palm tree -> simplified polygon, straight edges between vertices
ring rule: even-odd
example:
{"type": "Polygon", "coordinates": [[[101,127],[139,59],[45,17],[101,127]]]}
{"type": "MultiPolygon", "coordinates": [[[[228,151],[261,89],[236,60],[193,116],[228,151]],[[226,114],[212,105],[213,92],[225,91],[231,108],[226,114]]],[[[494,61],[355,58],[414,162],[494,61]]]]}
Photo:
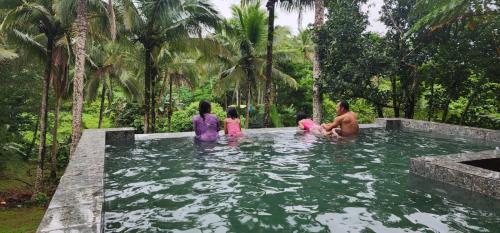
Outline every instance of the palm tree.
{"type": "Polygon", "coordinates": [[[265,83],[265,91],[264,100],[265,104],[264,117],[264,127],[268,127],[270,122],[269,114],[271,98],[272,80],[272,76],[273,70],[272,66],[273,60],[273,47],[274,25],[274,16],[276,3],[279,2],[284,9],[289,10],[294,10],[296,9],[303,10],[303,8],[311,5],[314,0],[267,0],[266,7],[268,11],[268,25],[267,48],[266,62],[265,83]]]}
{"type": "Polygon", "coordinates": [[[24,1],[14,5],[12,9],[6,15],[0,27],[0,31],[6,32],[16,39],[15,40],[21,44],[23,48],[39,57],[43,57],[45,64],[45,69],[42,88],[42,95],[40,109],[40,142],[37,161],[37,168],[35,184],[35,194],[41,191],[43,179],[43,162],[45,157],[46,151],[47,116],[48,112],[47,108],[48,102],[49,86],[53,63],[53,51],[57,41],[64,37],[67,30],[67,24],[63,24],[59,15],[57,15],[50,2],[37,0],[31,1],[24,1]],[[46,41],[44,46],[40,41],[46,41]],[[34,36],[30,36],[31,33],[37,34],[34,36]],[[21,27],[25,31],[20,31],[21,27]]]}
{"type": "Polygon", "coordinates": [[[319,29],[323,24],[325,11],[324,6],[324,0],[314,0],[315,12],[314,28],[315,28],[314,36],[316,37],[316,42],[314,45],[313,70],[313,120],[318,124],[320,124],[322,120],[322,114],[321,85],[321,74],[320,59],[319,54],[320,56],[319,46],[317,46],[317,37],[318,37],[317,33],[319,29]]]}
{"type": "Polygon", "coordinates": [[[142,93],[135,74],[127,69],[133,68],[138,69],[135,64],[139,62],[137,58],[137,52],[136,48],[125,40],[113,42],[109,41],[105,43],[97,43],[92,46],[90,50],[87,59],[91,71],[88,82],[86,84],[86,98],[92,100],[96,98],[101,86],[100,101],[100,110],[99,115],[98,128],[102,128],[103,117],[105,108],[104,104],[106,96],[108,97],[108,102],[111,103],[113,98],[113,89],[115,86],[121,89],[124,94],[130,99],[138,100],[142,98],[142,93]]]}
{"type": "Polygon", "coordinates": [[[159,97],[161,103],[164,103],[163,97],[168,84],[168,100],[167,117],[168,131],[171,131],[171,119],[173,111],[173,88],[174,84],[178,89],[182,86],[187,86],[192,89],[195,87],[197,79],[202,70],[200,68],[200,64],[192,57],[196,57],[196,50],[189,53],[171,53],[168,45],[164,45],[156,57],[156,61],[159,69],[158,73],[159,77],[162,81],[159,97]]]}
{"type": "Polygon", "coordinates": [[[51,164],[51,170],[50,177],[55,183],[56,179],[56,166],[58,147],[58,141],[57,137],[59,124],[59,117],[62,98],[67,94],[68,90],[69,79],[68,77],[70,56],[71,52],[69,38],[65,36],[59,39],[55,44],[52,54],[52,68],[50,77],[54,91],[55,100],[54,117],[54,124],[52,129],[52,133],[51,164]]]}
{"type": "Polygon", "coordinates": [[[406,34],[405,36],[408,36],[413,33],[424,30],[430,30],[431,32],[450,24],[461,19],[472,18],[498,17],[498,5],[497,1],[491,0],[476,1],[468,0],[438,0],[433,2],[421,1],[417,1],[415,13],[422,15],[406,34]]]}
{"type": "Polygon", "coordinates": [[[85,46],[87,35],[88,28],[87,7],[87,0],[77,0],[77,8],[76,29],[75,63],[75,76],[73,80],[73,99],[72,122],[72,142],[70,152],[72,156],[75,151],[81,136],[83,105],[84,71],[85,73],[85,46]]]}
{"type": "MultiPolygon", "coordinates": [[[[221,72],[216,90],[226,90],[235,88],[237,90],[246,90],[246,102],[245,127],[248,128],[249,118],[249,107],[252,100],[252,93],[262,90],[265,82],[265,67],[266,61],[264,53],[265,49],[266,21],[266,16],[265,12],[259,9],[260,5],[258,2],[255,4],[247,4],[243,7],[232,6],[233,18],[228,24],[227,28],[219,33],[217,39],[221,45],[219,53],[216,57],[216,60],[211,59],[210,62],[217,62],[227,68],[221,72]]],[[[278,70],[273,67],[272,74],[272,78],[284,80],[286,84],[296,87],[296,83],[294,79],[278,70]]]]}
{"type": "Polygon", "coordinates": [[[204,28],[217,26],[219,19],[217,11],[205,0],[166,0],[142,1],[120,0],[121,7],[120,8],[125,27],[130,34],[133,40],[140,43],[144,49],[144,62],[145,66],[144,75],[144,132],[147,133],[155,130],[154,121],[150,118],[154,118],[154,112],[155,98],[154,89],[157,72],[156,64],[154,64],[153,52],[161,48],[164,43],[181,43],[195,34],[199,35],[204,28]]]}

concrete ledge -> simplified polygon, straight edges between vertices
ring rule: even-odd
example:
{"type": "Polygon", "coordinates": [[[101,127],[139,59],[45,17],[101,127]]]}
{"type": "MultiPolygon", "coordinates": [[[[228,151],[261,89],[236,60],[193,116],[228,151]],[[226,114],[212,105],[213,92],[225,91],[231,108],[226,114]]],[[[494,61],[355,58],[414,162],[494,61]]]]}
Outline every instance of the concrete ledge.
{"type": "MultiPolygon", "coordinates": [[[[429,156],[410,159],[410,172],[413,174],[446,183],[469,190],[500,199],[500,173],[498,172],[462,163],[468,161],[497,158],[500,158],[497,151],[493,150],[488,150],[474,153],[456,154],[441,156],[429,156]]],[[[432,133],[469,138],[478,140],[482,142],[500,142],[500,131],[494,130],[455,125],[401,118],[378,118],[377,124],[389,130],[393,129],[410,130],[414,130],[432,133]]]]}
{"type": "Polygon", "coordinates": [[[84,131],[73,156],[71,157],[64,174],[61,178],[58,187],[36,232],[44,233],[49,232],[102,232],[102,210],[104,199],[104,172],[105,150],[106,143],[110,143],[116,145],[120,143],[134,143],[134,128],[118,128],[116,129],[89,129],[84,131]]]}
{"type": "Polygon", "coordinates": [[[455,125],[433,122],[417,120],[401,118],[378,118],[375,123],[380,126],[389,130],[396,129],[400,129],[404,130],[406,129],[443,134],[448,135],[460,136],[470,138],[477,139],[485,141],[496,142],[500,141],[500,130],[495,130],[479,128],[464,126],[455,125]]]}
{"type": "Polygon", "coordinates": [[[463,188],[496,198],[496,199],[500,199],[500,172],[493,171],[462,163],[466,161],[486,159],[496,158],[500,158],[497,151],[493,150],[471,153],[465,153],[440,156],[429,156],[410,159],[410,172],[417,175],[454,185],[463,188]]]}
{"type": "MultiPolygon", "coordinates": [[[[135,140],[138,141],[147,140],[160,139],[173,138],[194,137],[196,133],[192,132],[163,133],[145,134],[135,134],[135,140]]],[[[243,129],[243,133],[248,135],[264,133],[287,132],[295,132],[299,129],[296,127],[283,127],[281,128],[267,128],[247,129],[243,129]]],[[[381,128],[381,126],[377,124],[360,124],[360,130],[366,129],[377,128],[381,128]]],[[[219,131],[219,135],[222,136],[224,135],[224,131],[219,131]]]]}

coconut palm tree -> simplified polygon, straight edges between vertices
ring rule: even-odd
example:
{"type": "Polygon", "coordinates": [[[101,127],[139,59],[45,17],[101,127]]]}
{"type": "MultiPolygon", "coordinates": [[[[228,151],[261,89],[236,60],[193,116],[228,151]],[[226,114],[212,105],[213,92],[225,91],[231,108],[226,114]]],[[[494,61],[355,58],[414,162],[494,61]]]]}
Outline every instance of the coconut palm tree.
{"type": "Polygon", "coordinates": [[[161,87],[159,93],[159,98],[161,103],[168,102],[167,113],[167,119],[168,131],[171,131],[171,119],[173,111],[173,88],[174,84],[178,89],[182,86],[186,86],[192,89],[195,87],[198,78],[202,72],[200,65],[196,60],[197,55],[196,51],[187,52],[171,53],[168,45],[164,45],[156,57],[156,61],[159,69],[158,73],[159,77],[162,81],[161,87]],[[168,101],[163,101],[164,94],[168,86],[168,101]]]}
{"type": "MultiPolygon", "coordinates": [[[[320,124],[322,119],[322,109],[321,104],[322,106],[321,93],[321,74],[320,59],[319,55],[320,53],[319,48],[316,43],[314,45],[313,70],[313,120],[318,124],[320,124]]],[[[325,11],[324,6],[324,0],[314,0],[315,15],[314,24],[315,31],[313,36],[317,37],[317,33],[319,29],[322,25],[324,20],[325,11]]]]}
{"type": "MultiPolygon", "coordinates": [[[[265,79],[265,67],[266,62],[265,55],[265,46],[266,24],[267,18],[265,12],[260,9],[260,3],[252,4],[247,3],[242,7],[232,6],[233,19],[227,23],[226,29],[217,34],[216,38],[219,42],[221,46],[219,54],[213,59],[209,58],[211,62],[217,62],[226,68],[220,74],[216,90],[229,90],[234,88],[238,90],[246,90],[246,100],[245,127],[248,128],[249,118],[249,107],[252,100],[252,94],[264,89],[265,79]]],[[[296,83],[293,78],[274,68],[272,69],[272,78],[284,80],[286,84],[296,87],[296,83]]]]}
{"type": "Polygon", "coordinates": [[[200,35],[204,28],[215,27],[219,24],[218,12],[205,0],[156,0],[150,1],[142,0],[138,1],[126,0],[120,0],[120,13],[123,19],[123,22],[133,41],[140,43],[144,49],[144,62],[145,66],[144,75],[144,133],[154,131],[154,121],[150,118],[154,118],[154,112],[155,98],[154,89],[157,70],[155,67],[153,55],[155,50],[159,50],[164,43],[180,43],[184,42],[195,35],[200,35]]]}
{"type": "Polygon", "coordinates": [[[71,53],[69,38],[65,36],[56,41],[52,54],[52,66],[51,73],[50,77],[54,92],[55,101],[54,114],[54,124],[52,130],[52,137],[51,158],[50,162],[51,166],[50,177],[52,181],[56,182],[56,165],[58,149],[58,136],[57,138],[59,123],[59,118],[60,110],[62,99],[67,93],[69,88],[68,83],[69,85],[69,65],[71,53]]]}
{"type": "Polygon", "coordinates": [[[86,98],[92,100],[96,98],[101,86],[100,103],[100,110],[99,115],[98,128],[102,128],[103,117],[105,108],[104,104],[106,96],[108,97],[108,102],[111,103],[113,98],[113,88],[117,87],[130,99],[139,100],[143,97],[137,77],[130,69],[139,70],[137,66],[138,62],[137,56],[138,52],[134,45],[125,40],[120,41],[109,41],[105,43],[97,43],[91,46],[87,59],[90,69],[89,79],[86,85],[86,98]]]}
{"type": "Polygon", "coordinates": [[[83,105],[84,71],[85,73],[85,45],[87,37],[88,28],[87,5],[87,0],[77,0],[77,17],[75,22],[76,26],[76,35],[75,58],[75,76],[73,80],[73,98],[72,121],[72,136],[71,138],[72,142],[70,152],[72,156],[75,151],[81,136],[83,105]]]}
{"type": "Polygon", "coordinates": [[[413,33],[424,30],[434,31],[458,20],[469,18],[485,18],[492,17],[490,18],[498,17],[499,12],[498,7],[498,2],[495,0],[483,0],[479,1],[475,0],[439,0],[431,2],[421,1],[417,1],[416,8],[413,14],[422,15],[406,34],[408,36],[413,33]]]}
{"type": "Polygon", "coordinates": [[[313,0],[267,0],[266,7],[268,11],[268,23],[267,46],[266,65],[265,78],[265,87],[264,102],[265,106],[264,115],[264,127],[268,127],[270,122],[269,113],[270,108],[271,96],[272,82],[273,64],[273,50],[274,22],[276,3],[280,3],[280,6],[289,11],[294,10],[298,10],[302,11],[305,7],[309,7],[313,4],[313,0]]]}
{"type": "Polygon", "coordinates": [[[35,186],[35,193],[40,192],[42,187],[43,175],[43,163],[46,152],[46,141],[47,125],[49,85],[53,64],[53,52],[57,41],[66,36],[69,25],[63,23],[50,2],[37,0],[19,2],[9,6],[11,7],[4,19],[0,27],[0,31],[9,34],[9,38],[15,38],[14,41],[22,45],[25,50],[32,54],[43,59],[45,66],[41,103],[40,108],[40,139],[35,186]]]}

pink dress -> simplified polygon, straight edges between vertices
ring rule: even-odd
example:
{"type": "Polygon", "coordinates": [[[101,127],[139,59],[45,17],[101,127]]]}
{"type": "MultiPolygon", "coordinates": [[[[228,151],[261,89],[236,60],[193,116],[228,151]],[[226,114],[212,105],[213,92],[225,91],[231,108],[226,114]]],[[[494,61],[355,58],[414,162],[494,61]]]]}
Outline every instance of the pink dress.
{"type": "Polygon", "coordinates": [[[228,133],[229,136],[241,136],[242,134],[240,126],[240,121],[239,119],[235,119],[227,118],[225,119],[228,133]]]}
{"type": "Polygon", "coordinates": [[[309,131],[313,129],[313,128],[317,126],[316,125],[314,121],[310,119],[304,119],[303,121],[302,119],[302,124],[304,128],[304,130],[309,131]]]}

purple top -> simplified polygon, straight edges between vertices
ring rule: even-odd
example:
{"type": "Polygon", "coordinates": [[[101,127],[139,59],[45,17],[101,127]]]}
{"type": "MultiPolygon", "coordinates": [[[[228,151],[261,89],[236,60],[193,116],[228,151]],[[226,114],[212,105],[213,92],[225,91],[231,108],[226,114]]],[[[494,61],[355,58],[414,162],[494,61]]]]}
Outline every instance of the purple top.
{"type": "Polygon", "coordinates": [[[205,114],[205,120],[199,115],[194,116],[193,119],[193,123],[196,136],[195,138],[202,141],[214,141],[218,139],[219,124],[219,120],[218,119],[215,115],[211,114],[205,114]]]}

